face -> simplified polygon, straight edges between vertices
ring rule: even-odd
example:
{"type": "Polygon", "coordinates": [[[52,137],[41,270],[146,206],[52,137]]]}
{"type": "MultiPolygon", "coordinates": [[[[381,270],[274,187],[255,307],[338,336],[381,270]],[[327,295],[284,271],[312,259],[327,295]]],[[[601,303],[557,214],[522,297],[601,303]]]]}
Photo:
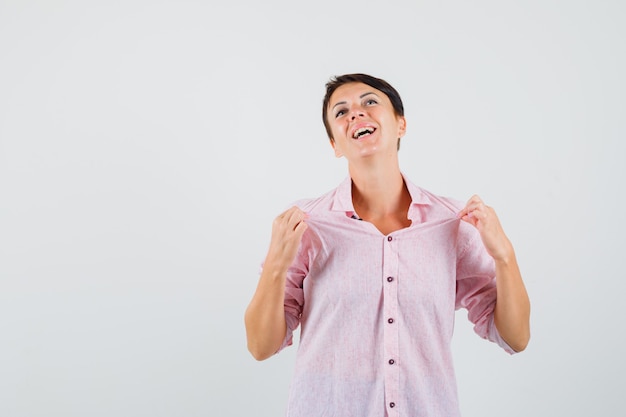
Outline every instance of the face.
{"type": "Polygon", "coordinates": [[[396,115],[389,99],[384,93],[366,84],[360,83],[349,83],[337,88],[330,98],[327,117],[332,133],[332,139],[331,143],[337,157],[345,156],[349,160],[380,154],[392,155],[397,154],[397,140],[405,134],[406,122],[404,117],[396,115]]]}

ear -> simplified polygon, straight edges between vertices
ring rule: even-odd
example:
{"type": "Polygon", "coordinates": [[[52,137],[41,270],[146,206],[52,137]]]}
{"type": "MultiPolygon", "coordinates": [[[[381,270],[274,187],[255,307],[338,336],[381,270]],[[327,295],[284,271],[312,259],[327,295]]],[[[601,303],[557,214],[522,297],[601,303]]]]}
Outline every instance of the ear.
{"type": "Polygon", "coordinates": [[[336,157],[339,158],[343,156],[343,154],[340,149],[336,146],[336,143],[333,138],[330,138],[330,143],[334,151],[336,157]]]}
{"type": "Polygon", "coordinates": [[[398,138],[400,138],[404,136],[406,132],[406,120],[404,116],[400,116],[402,117],[398,117],[398,138]]]}

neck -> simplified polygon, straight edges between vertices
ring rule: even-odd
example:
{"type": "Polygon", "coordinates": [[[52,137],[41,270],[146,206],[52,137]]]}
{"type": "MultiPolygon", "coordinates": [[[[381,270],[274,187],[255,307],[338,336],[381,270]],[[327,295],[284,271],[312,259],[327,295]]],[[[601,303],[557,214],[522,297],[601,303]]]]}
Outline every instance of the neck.
{"type": "Polygon", "coordinates": [[[352,181],[352,196],[353,204],[357,213],[362,217],[379,218],[400,213],[405,213],[408,209],[411,199],[396,160],[396,164],[384,164],[377,166],[370,166],[365,169],[355,169],[351,166],[349,170],[352,181]]]}

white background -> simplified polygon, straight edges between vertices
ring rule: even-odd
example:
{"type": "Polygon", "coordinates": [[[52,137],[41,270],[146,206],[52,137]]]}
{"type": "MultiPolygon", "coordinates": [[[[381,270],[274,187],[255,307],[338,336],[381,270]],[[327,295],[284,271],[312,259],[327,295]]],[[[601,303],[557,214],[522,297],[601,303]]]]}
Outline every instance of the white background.
{"type": "Polygon", "coordinates": [[[443,1],[138,1],[51,1],[1,0],[0,5],[0,415],[9,417],[132,416],[283,416],[296,348],[258,364],[246,351],[243,313],[256,285],[273,218],[295,199],[317,196],[336,186],[347,174],[345,161],[334,158],[321,121],[321,99],[329,76],[362,71],[386,79],[399,90],[405,103],[408,128],[400,153],[402,170],[416,183],[438,194],[466,199],[476,192],[495,208],[515,246],[532,302],[532,340],[525,353],[511,356],[474,335],[464,311],[458,312],[454,348],[463,416],[618,416],[623,405],[624,279],[624,142],[626,138],[626,5],[619,0],[443,1]]]}

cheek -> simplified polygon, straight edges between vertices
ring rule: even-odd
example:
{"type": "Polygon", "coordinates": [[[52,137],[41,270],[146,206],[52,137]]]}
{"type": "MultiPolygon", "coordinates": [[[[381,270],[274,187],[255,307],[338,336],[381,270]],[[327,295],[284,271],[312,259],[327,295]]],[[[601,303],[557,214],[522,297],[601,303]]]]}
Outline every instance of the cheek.
{"type": "Polygon", "coordinates": [[[335,138],[344,136],[345,134],[345,127],[343,123],[334,121],[336,122],[330,124],[331,130],[332,133],[335,138]]]}

